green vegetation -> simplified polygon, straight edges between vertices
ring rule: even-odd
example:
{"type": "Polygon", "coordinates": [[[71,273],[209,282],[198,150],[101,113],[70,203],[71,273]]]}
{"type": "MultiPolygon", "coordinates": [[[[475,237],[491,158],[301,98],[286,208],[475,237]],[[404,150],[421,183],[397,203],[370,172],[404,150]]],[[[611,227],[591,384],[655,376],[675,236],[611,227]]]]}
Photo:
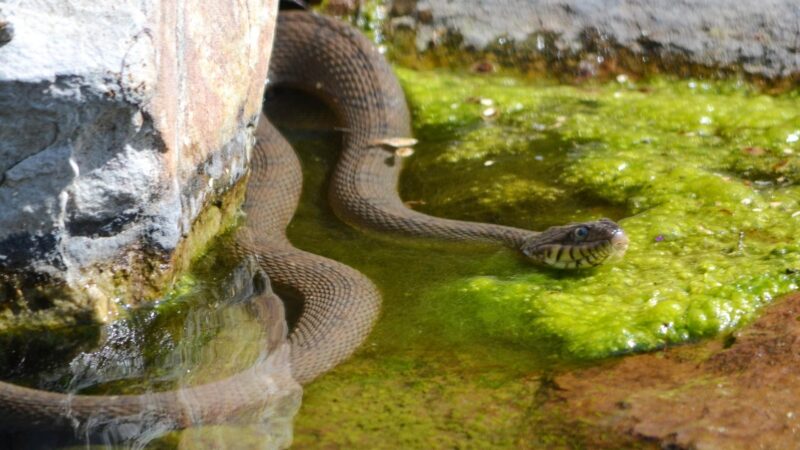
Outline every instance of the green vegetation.
{"type": "Polygon", "coordinates": [[[800,175],[800,122],[796,94],[777,99],[729,82],[710,83],[657,81],[639,86],[628,82],[586,87],[532,86],[507,78],[485,78],[402,71],[424,145],[409,168],[415,181],[404,186],[406,199],[424,199],[423,211],[474,220],[496,220],[524,227],[541,228],[564,221],[593,219],[604,213],[619,219],[633,243],[622,262],[577,275],[526,270],[503,276],[474,276],[444,284],[427,295],[430,314],[465,317],[455,327],[442,320],[443,327],[459,335],[492,337],[527,346],[544,338],[561,342],[565,356],[595,358],[708,336],[741,324],[772,299],[800,285],[800,187],[796,185],[800,175]],[[496,117],[481,119],[491,107],[496,117]]]}
{"type": "Polygon", "coordinates": [[[329,145],[311,142],[301,133],[297,139],[306,171],[305,197],[289,233],[297,245],[361,269],[382,288],[385,298],[383,316],[365,347],[355,358],[308,387],[294,437],[299,447],[322,445],[425,448],[452,445],[537,448],[546,445],[620,448],[631,444],[570,422],[569,418],[543,417],[537,411],[541,371],[625,352],[656,348],[730,330],[756,315],[760,306],[800,285],[800,208],[799,121],[796,93],[773,98],[732,82],[654,81],[636,84],[624,80],[609,84],[573,87],[520,81],[515,79],[399,70],[413,110],[418,144],[401,180],[402,197],[415,208],[436,215],[542,229],[552,225],[607,216],[619,221],[632,240],[624,260],[588,272],[568,273],[535,268],[508,251],[491,247],[442,244],[384,237],[351,229],[334,218],[326,205],[324,175],[336,162],[329,145]]]}

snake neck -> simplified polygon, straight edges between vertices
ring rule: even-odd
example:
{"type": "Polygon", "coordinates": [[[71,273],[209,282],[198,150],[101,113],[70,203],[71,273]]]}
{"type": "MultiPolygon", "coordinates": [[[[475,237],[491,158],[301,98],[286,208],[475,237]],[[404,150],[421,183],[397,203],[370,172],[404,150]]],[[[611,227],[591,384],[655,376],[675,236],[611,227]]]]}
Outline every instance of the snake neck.
{"type": "Polygon", "coordinates": [[[370,148],[356,161],[342,161],[335,170],[330,195],[330,201],[339,216],[344,220],[357,226],[380,231],[410,236],[459,241],[481,242],[497,244],[519,252],[529,242],[536,239],[539,233],[518,228],[488,223],[482,223],[449,219],[428,215],[411,209],[406,206],[397,193],[397,183],[402,159],[387,152],[381,148],[370,148]]]}

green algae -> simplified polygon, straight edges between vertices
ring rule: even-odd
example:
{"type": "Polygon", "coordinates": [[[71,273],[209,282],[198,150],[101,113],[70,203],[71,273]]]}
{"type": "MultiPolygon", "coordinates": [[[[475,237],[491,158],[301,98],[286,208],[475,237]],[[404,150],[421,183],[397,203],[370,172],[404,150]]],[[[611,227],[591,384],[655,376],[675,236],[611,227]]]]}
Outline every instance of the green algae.
{"type": "Polygon", "coordinates": [[[771,97],[734,82],[653,81],[636,85],[627,82],[575,87],[521,81],[516,79],[398,70],[412,108],[418,144],[403,173],[400,193],[411,207],[436,215],[541,229],[551,225],[606,216],[619,220],[633,241],[625,259],[589,272],[567,273],[533,267],[509,251],[490,247],[435,243],[385,237],[348,228],[333,217],[325,198],[325,178],[336,161],[330,145],[315,144],[302,134],[294,140],[304,162],[305,196],[289,231],[296,245],[354,266],[375,281],[384,294],[383,315],[364,348],[349,361],[306,388],[303,406],[297,420],[295,442],[299,448],[329,446],[432,448],[446,446],[521,448],[562,447],[620,448],[641,445],[575,422],[565,410],[562,418],[538,407],[543,373],[590,359],[688,341],[732,329],[751,319],[762,305],[800,285],[797,233],[800,226],[797,155],[800,150],[794,136],[800,128],[796,94],[771,97]]]}
{"type": "Polygon", "coordinates": [[[428,294],[431,314],[469,317],[468,324],[449,328],[462,339],[484,336],[527,346],[545,338],[559,342],[564,356],[594,358],[635,350],[644,350],[712,335],[735,327],[754,316],[761,306],[800,285],[800,248],[797,238],[800,228],[800,147],[797,142],[800,129],[797,94],[773,98],[732,82],[655,81],[639,85],[627,82],[585,87],[530,85],[514,79],[400,71],[414,110],[421,140],[433,148],[422,147],[409,168],[416,183],[403,185],[405,197],[426,199],[417,207],[428,212],[447,211],[449,216],[475,220],[502,218],[504,223],[536,229],[564,221],[596,219],[603,212],[619,220],[632,241],[628,253],[620,263],[579,274],[558,274],[533,270],[510,275],[469,277],[443,285],[428,294]],[[488,107],[500,112],[484,121],[488,107]]]}

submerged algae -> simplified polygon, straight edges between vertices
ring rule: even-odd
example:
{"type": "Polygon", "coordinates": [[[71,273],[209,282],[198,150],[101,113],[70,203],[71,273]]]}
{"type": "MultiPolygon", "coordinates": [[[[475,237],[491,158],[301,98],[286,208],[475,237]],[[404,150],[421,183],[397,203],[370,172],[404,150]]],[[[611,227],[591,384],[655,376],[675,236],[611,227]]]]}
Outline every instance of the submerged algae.
{"type": "Polygon", "coordinates": [[[520,271],[511,275],[469,277],[446,283],[426,295],[432,314],[471,317],[457,326],[441,325],[458,338],[484,336],[527,346],[544,338],[560,343],[562,354],[570,357],[593,358],[682,342],[733,328],[752,317],[761,305],[800,286],[800,145],[800,119],[796,94],[772,98],[731,82],[653,81],[639,86],[628,81],[590,87],[532,86],[513,79],[402,71],[401,75],[410,98],[423,147],[410,166],[403,193],[408,198],[423,198],[426,203],[411,203],[423,211],[474,220],[501,218],[505,223],[537,229],[563,221],[593,219],[603,212],[619,220],[631,239],[630,250],[620,263],[580,274],[559,274],[541,270],[520,271]],[[481,109],[490,105],[501,113],[492,121],[481,120],[481,109]]]}

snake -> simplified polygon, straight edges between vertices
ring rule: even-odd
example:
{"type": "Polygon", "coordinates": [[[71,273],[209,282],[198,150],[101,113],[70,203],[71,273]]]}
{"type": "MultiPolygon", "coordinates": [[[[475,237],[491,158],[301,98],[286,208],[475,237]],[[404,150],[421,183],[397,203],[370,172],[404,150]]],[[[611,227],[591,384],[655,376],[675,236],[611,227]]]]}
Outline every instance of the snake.
{"type": "MultiPolygon", "coordinates": [[[[394,143],[413,143],[409,109],[401,85],[383,55],[361,32],[340,20],[305,11],[283,11],[279,14],[266,88],[283,87],[309,92],[327,104],[342,124],[342,150],[332,174],[328,194],[335,215],[352,226],[389,234],[468,242],[488,242],[507,247],[534,263],[561,269],[576,269],[595,266],[625,251],[629,242],[620,226],[608,219],[552,227],[540,232],[500,225],[439,218],[408,208],[397,191],[403,160],[394,143]]],[[[302,311],[288,337],[288,357],[292,378],[302,384],[309,383],[349,357],[366,338],[379,315],[381,298],[378,288],[363,274],[341,263],[295,248],[286,236],[286,229],[298,204],[302,187],[302,169],[294,150],[262,113],[257,125],[245,202],[246,223],[239,231],[235,252],[254,259],[271,283],[294,290],[302,299],[302,311]]],[[[275,380],[270,378],[266,362],[259,362],[230,377],[214,382],[175,390],[135,395],[77,395],[43,391],[0,381],[0,430],[25,428],[74,430],[93,426],[144,422],[171,429],[224,422],[239,412],[275,401],[275,380]]],[[[272,290],[262,289],[254,296],[255,303],[268,300],[272,290]]]]}

